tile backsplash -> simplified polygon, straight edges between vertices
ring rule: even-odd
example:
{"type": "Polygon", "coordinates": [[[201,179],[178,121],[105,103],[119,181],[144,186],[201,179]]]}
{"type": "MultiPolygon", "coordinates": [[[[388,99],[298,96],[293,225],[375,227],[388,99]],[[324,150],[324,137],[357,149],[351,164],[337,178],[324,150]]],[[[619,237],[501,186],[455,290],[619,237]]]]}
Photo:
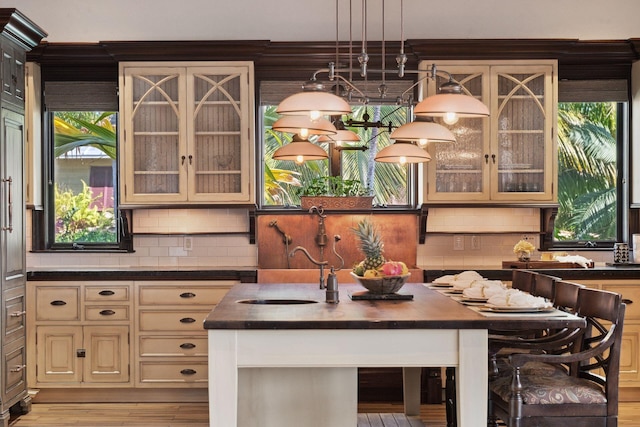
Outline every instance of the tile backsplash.
{"type": "MultiPolygon", "coordinates": [[[[172,267],[181,268],[258,267],[258,245],[249,243],[249,217],[247,209],[148,209],[136,210],[133,217],[134,253],[49,252],[45,253],[30,253],[31,229],[27,227],[27,269],[71,267],[172,267]]],[[[516,242],[522,238],[524,232],[537,247],[539,243],[539,213],[537,209],[523,208],[479,208],[429,208],[428,232],[425,244],[418,244],[416,266],[432,269],[445,268],[477,267],[500,268],[502,261],[515,259],[512,249],[516,242]]],[[[612,262],[612,251],[573,253],[580,254],[598,263],[612,262]]],[[[29,209],[27,215],[27,225],[31,224],[29,209]]],[[[540,253],[534,253],[532,259],[539,259],[540,253]]]]}

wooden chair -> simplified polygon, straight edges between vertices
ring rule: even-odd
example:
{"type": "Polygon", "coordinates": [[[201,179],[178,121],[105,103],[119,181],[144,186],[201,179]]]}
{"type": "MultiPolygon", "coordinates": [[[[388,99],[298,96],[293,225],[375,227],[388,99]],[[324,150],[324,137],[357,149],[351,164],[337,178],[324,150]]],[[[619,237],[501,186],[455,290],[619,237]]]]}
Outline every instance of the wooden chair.
{"type": "Polygon", "coordinates": [[[549,275],[539,273],[535,277],[535,282],[533,288],[530,292],[532,295],[539,296],[543,297],[551,301],[553,300],[555,283],[561,279],[561,278],[549,275]]]}
{"type": "Polygon", "coordinates": [[[564,347],[562,354],[552,346],[544,353],[518,353],[509,355],[509,363],[512,368],[511,375],[498,377],[489,383],[489,426],[497,426],[497,418],[510,427],[544,426],[553,427],[576,425],[583,427],[598,426],[617,427],[618,405],[618,381],[621,340],[625,306],[619,294],[596,289],[580,288],[578,292],[577,313],[587,320],[587,329],[576,340],[572,346],[564,347]],[[536,363],[543,368],[528,371],[522,368],[529,363],[536,363]]]}
{"type": "Polygon", "coordinates": [[[512,273],[512,282],[511,287],[514,289],[518,289],[532,294],[533,289],[535,285],[535,280],[538,273],[532,271],[526,270],[515,269],[512,273]]]}

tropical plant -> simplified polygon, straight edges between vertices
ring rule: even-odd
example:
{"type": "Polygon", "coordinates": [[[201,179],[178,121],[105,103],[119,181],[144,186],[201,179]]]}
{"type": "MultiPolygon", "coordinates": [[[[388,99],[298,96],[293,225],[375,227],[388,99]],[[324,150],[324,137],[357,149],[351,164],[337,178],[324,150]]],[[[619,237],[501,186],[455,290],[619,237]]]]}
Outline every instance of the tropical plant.
{"type": "Polygon", "coordinates": [[[616,240],[617,201],[616,182],[617,178],[616,117],[616,103],[560,103],[558,127],[559,154],[558,193],[559,210],[555,225],[554,236],[556,240],[616,240]]]}
{"type": "MultiPolygon", "coordinates": [[[[90,188],[82,181],[82,190],[77,194],[60,182],[56,182],[54,188],[55,218],[55,243],[92,242],[108,243],[117,241],[116,226],[113,207],[97,207],[90,188]],[[60,185],[66,188],[61,190],[60,185]]],[[[117,141],[114,112],[58,112],[54,113],[54,154],[56,159],[64,156],[72,150],[80,150],[85,147],[92,147],[98,149],[111,159],[116,159],[117,141]]]]}
{"type": "Polygon", "coordinates": [[[99,195],[94,197],[90,188],[83,180],[83,190],[76,194],[72,190],[62,189],[56,184],[54,187],[56,204],[55,205],[56,243],[84,242],[115,242],[115,220],[112,207],[100,210],[94,203],[102,197],[99,195]]]}
{"type": "Polygon", "coordinates": [[[103,112],[99,113],[89,112],[71,112],[73,113],[57,112],[54,117],[55,138],[54,143],[54,154],[56,158],[76,148],[90,146],[98,149],[104,153],[112,159],[116,159],[116,131],[112,122],[115,112],[103,112]]]}

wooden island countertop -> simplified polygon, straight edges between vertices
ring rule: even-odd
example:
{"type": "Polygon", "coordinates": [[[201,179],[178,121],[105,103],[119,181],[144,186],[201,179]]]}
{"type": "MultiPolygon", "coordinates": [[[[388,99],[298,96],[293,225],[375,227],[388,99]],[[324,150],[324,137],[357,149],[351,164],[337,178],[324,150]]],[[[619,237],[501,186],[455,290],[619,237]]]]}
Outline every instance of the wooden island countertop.
{"type": "MultiPolygon", "coordinates": [[[[399,293],[413,295],[413,300],[351,300],[350,293],[363,291],[364,288],[356,284],[339,284],[340,296],[340,304],[330,304],[325,302],[325,292],[316,284],[256,284],[249,283],[234,286],[204,321],[204,329],[499,329],[505,329],[505,317],[486,317],[436,290],[429,288],[423,284],[406,283],[399,293]],[[261,300],[276,299],[311,300],[317,302],[308,304],[289,304],[279,305],[238,303],[238,301],[253,299],[261,300]]],[[[548,325],[549,318],[541,317],[510,315],[507,319],[509,325],[515,329],[548,325]]],[[[554,322],[558,322],[557,327],[567,326],[573,320],[557,318],[554,322]]]]}
{"type": "Polygon", "coordinates": [[[584,325],[584,320],[571,315],[535,314],[485,315],[471,309],[439,291],[421,284],[407,283],[399,292],[413,295],[413,300],[351,300],[349,293],[365,290],[358,284],[340,285],[340,303],[332,304],[325,303],[325,292],[315,284],[259,284],[247,283],[234,286],[203,322],[208,334],[210,426],[251,427],[259,420],[262,427],[352,427],[357,425],[357,367],[402,367],[405,373],[405,414],[410,416],[419,411],[419,372],[422,367],[454,367],[458,393],[457,418],[459,427],[486,427],[488,368],[488,329],[529,329],[537,326],[552,328],[584,325]],[[312,300],[317,302],[304,304],[245,304],[239,300],[312,300]]]}

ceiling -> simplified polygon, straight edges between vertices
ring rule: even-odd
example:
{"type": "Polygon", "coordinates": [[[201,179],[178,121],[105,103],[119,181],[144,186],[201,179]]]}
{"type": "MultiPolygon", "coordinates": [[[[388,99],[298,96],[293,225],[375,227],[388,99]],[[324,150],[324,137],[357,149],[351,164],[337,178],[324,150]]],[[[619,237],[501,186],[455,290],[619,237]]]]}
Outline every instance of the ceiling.
{"type": "MultiPolygon", "coordinates": [[[[84,42],[138,40],[261,40],[284,41],[323,41],[336,39],[335,1],[327,0],[232,0],[90,0],[0,0],[0,7],[16,7],[50,35],[44,40],[51,42],[84,42]]],[[[447,2],[430,0],[404,0],[405,22],[404,39],[516,39],[543,38],[593,40],[621,40],[640,37],[640,28],[636,22],[640,13],[640,2],[636,0],[617,0],[606,5],[602,0],[451,0],[447,2]]],[[[400,40],[399,0],[386,0],[385,40],[400,40]]],[[[369,0],[368,40],[381,40],[381,0],[369,0]]],[[[349,39],[348,21],[344,20],[340,27],[340,39],[349,39]]],[[[360,39],[360,24],[353,24],[354,41],[360,39]]],[[[354,4],[354,16],[360,17],[360,0],[352,0],[354,4]]],[[[340,9],[348,14],[349,0],[340,0],[340,9]]]]}

